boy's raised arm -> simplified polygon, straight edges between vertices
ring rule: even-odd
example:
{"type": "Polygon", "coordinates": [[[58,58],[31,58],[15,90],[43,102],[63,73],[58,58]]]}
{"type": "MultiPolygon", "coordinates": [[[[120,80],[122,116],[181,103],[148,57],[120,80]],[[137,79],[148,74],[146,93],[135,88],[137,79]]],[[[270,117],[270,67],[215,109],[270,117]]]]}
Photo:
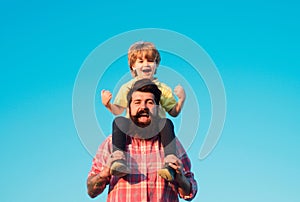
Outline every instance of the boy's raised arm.
{"type": "Polygon", "coordinates": [[[124,108],[120,106],[115,104],[111,104],[110,101],[112,97],[112,95],[110,91],[106,90],[102,90],[101,93],[101,99],[104,106],[115,115],[118,115],[123,113],[124,109],[124,108]]]}
{"type": "Polygon", "coordinates": [[[185,92],[182,86],[181,85],[177,85],[174,90],[174,94],[178,97],[178,101],[174,107],[168,112],[169,114],[170,115],[174,117],[178,116],[179,112],[180,113],[184,103],[186,96],[185,92]]]}

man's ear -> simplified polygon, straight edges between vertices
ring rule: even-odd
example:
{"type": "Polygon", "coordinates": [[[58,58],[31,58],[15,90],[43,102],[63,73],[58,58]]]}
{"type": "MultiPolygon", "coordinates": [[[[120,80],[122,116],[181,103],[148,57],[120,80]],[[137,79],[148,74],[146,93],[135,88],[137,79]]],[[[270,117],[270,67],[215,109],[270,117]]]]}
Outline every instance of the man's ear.
{"type": "Polygon", "coordinates": [[[131,74],[134,79],[137,75],[136,70],[131,70],[131,74]]]}

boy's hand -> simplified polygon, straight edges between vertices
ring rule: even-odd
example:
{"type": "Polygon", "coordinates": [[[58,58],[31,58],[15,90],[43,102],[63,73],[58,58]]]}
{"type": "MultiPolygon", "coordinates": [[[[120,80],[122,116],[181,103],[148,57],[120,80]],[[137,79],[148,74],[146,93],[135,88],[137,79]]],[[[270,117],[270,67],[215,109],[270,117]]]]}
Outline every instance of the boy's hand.
{"type": "Polygon", "coordinates": [[[182,86],[181,85],[177,85],[174,90],[174,94],[179,98],[177,99],[184,101],[186,96],[185,93],[185,92],[182,86]]]}
{"type": "Polygon", "coordinates": [[[102,90],[101,93],[101,97],[103,105],[107,107],[109,104],[112,97],[112,93],[110,91],[106,90],[102,90]]]}

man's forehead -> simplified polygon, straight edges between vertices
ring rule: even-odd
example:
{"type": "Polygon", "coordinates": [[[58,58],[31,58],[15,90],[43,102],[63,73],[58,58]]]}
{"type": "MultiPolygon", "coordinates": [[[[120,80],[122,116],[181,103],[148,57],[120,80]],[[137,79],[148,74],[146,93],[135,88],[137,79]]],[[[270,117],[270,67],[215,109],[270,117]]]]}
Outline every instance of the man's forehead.
{"type": "Polygon", "coordinates": [[[132,96],[132,100],[137,100],[146,99],[150,99],[154,100],[154,96],[153,94],[149,92],[144,92],[137,91],[133,92],[132,96]]]}

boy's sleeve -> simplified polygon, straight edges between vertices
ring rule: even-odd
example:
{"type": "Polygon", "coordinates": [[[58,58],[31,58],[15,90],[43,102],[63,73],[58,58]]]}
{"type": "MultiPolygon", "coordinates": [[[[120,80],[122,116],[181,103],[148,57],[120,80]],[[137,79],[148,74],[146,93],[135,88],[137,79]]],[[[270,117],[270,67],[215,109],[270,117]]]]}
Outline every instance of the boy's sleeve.
{"type": "Polygon", "coordinates": [[[168,112],[175,106],[177,102],[174,96],[171,88],[163,84],[161,84],[160,89],[162,92],[160,103],[162,107],[167,111],[165,112],[168,112]]]}
{"type": "Polygon", "coordinates": [[[130,89],[127,84],[123,84],[125,85],[122,85],[117,94],[114,100],[113,104],[115,104],[124,108],[127,108],[128,103],[127,100],[127,95],[130,89]]]}

